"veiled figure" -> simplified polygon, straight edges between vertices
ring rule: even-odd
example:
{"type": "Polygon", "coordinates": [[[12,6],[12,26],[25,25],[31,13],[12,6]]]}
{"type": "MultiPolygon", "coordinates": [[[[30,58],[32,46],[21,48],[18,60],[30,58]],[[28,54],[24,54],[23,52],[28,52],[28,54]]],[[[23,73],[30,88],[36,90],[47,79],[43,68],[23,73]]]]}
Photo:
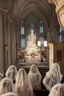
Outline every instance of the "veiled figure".
{"type": "Polygon", "coordinates": [[[17,69],[16,66],[12,65],[13,66],[10,66],[6,72],[5,76],[6,74],[6,78],[7,77],[11,79],[13,83],[14,81],[15,83],[15,78],[17,73],[17,69]]]}
{"type": "Polygon", "coordinates": [[[19,96],[34,96],[32,87],[27,75],[26,71],[22,68],[20,68],[17,73],[16,78],[16,86],[15,84],[16,91],[18,95],[19,96]]]}
{"type": "Polygon", "coordinates": [[[57,85],[53,86],[49,94],[49,96],[64,96],[64,85],[62,84],[55,84],[57,85]]]}
{"type": "Polygon", "coordinates": [[[34,64],[32,65],[31,65],[28,75],[29,80],[30,79],[33,89],[37,88],[41,88],[41,83],[42,77],[36,65],[34,64]]]}
{"type": "Polygon", "coordinates": [[[18,96],[16,94],[12,92],[7,92],[9,93],[6,93],[0,96],[18,96]]]}
{"type": "Polygon", "coordinates": [[[60,72],[60,67],[58,63],[54,63],[51,68],[46,74],[43,80],[43,83],[46,88],[50,91],[53,86],[58,83],[61,83],[62,77],[63,77],[60,72]]]}
{"type": "Polygon", "coordinates": [[[1,72],[0,75],[0,82],[4,77],[4,76],[1,72]]]}
{"type": "Polygon", "coordinates": [[[2,79],[0,83],[0,95],[3,94],[7,93],[8,92],[13,92],[13,85],[12,81],[8,78],[7,77],[3,79],[2,79]]]}

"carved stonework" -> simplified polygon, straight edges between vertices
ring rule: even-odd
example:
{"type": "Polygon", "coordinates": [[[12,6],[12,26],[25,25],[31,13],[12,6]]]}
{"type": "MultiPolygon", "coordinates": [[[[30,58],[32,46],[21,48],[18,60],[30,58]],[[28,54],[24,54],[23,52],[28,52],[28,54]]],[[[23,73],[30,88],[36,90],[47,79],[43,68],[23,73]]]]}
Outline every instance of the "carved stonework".
{"type": "Polygon", "coordinates": [[[55,4],[56,8],[57,18],[60,25],[63,30],[64,30],[64,0],[48,0],[49,3],[55,4]]]}

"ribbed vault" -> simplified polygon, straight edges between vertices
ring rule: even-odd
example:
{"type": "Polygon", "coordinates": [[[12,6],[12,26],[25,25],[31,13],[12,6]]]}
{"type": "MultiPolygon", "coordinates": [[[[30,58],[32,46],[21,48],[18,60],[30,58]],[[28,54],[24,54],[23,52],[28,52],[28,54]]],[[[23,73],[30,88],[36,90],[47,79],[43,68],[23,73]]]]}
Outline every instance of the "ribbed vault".
{"type": "Polygon", "coordinates": [[[34,12],[37,16],[43,20],[45,20],[43,21],[48,23],[48,25],[49,27],[51,16],[52,18],[51,14],[52,10],[51,12],[51,6],[48,2],[48,0],[7,0],[6,5],[7,8],[11,14],[11,16],[17,23],[19,25],[22,19],[26,18],[26,16],[27,16],[31,13],[29,12],[34,12]]]}

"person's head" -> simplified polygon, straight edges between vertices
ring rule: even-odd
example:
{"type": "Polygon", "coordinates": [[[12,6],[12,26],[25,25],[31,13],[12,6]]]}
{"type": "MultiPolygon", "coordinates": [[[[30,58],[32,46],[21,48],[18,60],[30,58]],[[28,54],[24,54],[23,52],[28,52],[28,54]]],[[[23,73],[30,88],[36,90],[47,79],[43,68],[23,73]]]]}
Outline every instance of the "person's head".
{"type": "Polygon", "coordinates": [[[12,81],[8,78],[7,77],[3,79],[2,79],[0,83],[0,94],[3,94],[9,92],[13,92],[13,85],[12,81]]]}
{"type": "Polygon", "coordinates": [[[63,76],[60,71],[60,67],[58,63],[53,63],[52,66],[51,70],[57,73],[56,74],[58,73],[59,77],[60,75],[59,80],[61,80],[63,76]]]}
{"type": "Polygon", "coordinates": [[[16,66],[12,65],[11,65],[6,72],[5,76],[6,74],[6,77],[10,78],[13,82],[14,82],[16,74],[17,74],[17,71],[16,66]]]}
{"type": "Polygon", "coordinates": [[[28,77],[26,71],[22,68],[20,68],[17,73],[16,78],[16,89],[20,91],[25,88],[25,87],[28,82],[28,78],[27,80],[28,77]]]}
{"type": "Polygon", "coordinates": [[[58,63],[53,63],[52,66],[54,69],[60,69],[60,67],[58,63]]]}
{"type": "Polygon", "coordinates": [[[17,73],[16,78],[16,80],[21,78],[22,79],[26,79],[27,75],[26,71],[22,68],[20,68],[17,73]]]}
{"type": "Polygon", "coordinates": [[[51,69],[47,72],[43,80],[43,83],[48,90],[50,91],[52,87],[58,83],[61,83],[62,77],[63,77],[60,72],[60,69],[59,64],[56,63],[52,64],[52,65],[51,69]]]}
{"type": "Polygon", "coordinates": [[[9,93],[6,93],[0,96],[18,96],[16,94],[12,92],[7,92],[9,93]]]}
{"type": "Polygon", "coordinates": [[[30,72],[35,73],[39,72],[38,71],[38,69],[36,65],[34,63],[32,66],[31,64],[30,71],[30,72]]]}
{"type": "Polygon", "coordinates": [[[64,85],[62,84],[55,84],[57,85],[53,86],[49,94],[49,96],[64,96],[64,85]]]}

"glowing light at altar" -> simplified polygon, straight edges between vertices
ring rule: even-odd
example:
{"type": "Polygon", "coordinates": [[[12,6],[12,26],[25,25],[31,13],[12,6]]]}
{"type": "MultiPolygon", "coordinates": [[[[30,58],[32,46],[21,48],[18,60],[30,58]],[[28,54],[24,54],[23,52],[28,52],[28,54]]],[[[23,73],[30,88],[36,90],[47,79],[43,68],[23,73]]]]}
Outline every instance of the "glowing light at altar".
{"type": "Polygon", "coordinates": [[[44,47],[47,47],[47,41],[45,39],[44,43],[44,47]]]}
{"type": "Polygon", "coordinates": [[[39,40],[38,42],[38,46],[41,46],[41,42],[39,40]]]}

